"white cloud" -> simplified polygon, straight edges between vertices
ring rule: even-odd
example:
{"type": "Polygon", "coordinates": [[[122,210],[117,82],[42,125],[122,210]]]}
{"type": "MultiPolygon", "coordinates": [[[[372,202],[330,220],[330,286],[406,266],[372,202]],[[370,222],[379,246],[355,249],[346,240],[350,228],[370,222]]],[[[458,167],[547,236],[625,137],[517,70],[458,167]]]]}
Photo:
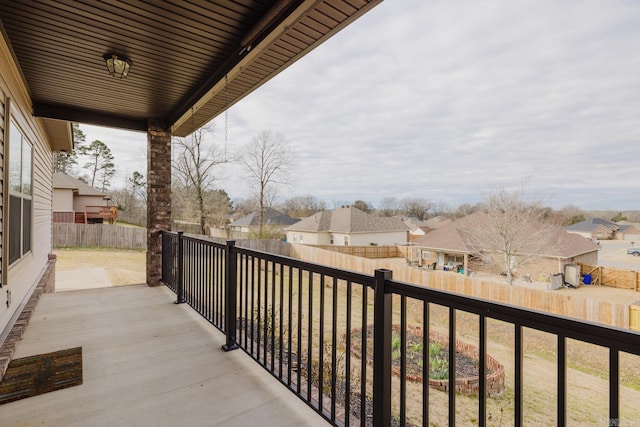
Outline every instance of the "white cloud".
{"type": "MultiPolygon", "coordinates": [[[[636,178],[640,155],[640,57],[637,53],[640,36],[640,3],[621,1],[520,1],[458,2],[386,1],[229,110],[229,150],[238,150],[264,128],[282,133],[289,140],[298,157],[294,185],[282,195],[312,194],[329,202],[363,199],[374,203],[385,197],[422,197],[449,204],[476,203],[487,185],[509,185],[531,175],[534,188],[554,195],[551,204],[560,207],[571,202],[585,208],[640,209],[640,179],[636,178]]],[[[146,135],[101,133],[93,128],[86,131],[89,140],[102,139],[116,154],[116,165],[129,172],[145,169],[146,135]]],[[[234,176],[244,176],[237,168],[228,167],[227,180],[219,184],[233,197],[248,197],[250,189],[234,176]]],[[[222,144],[225,117],[218,117],[215,139],[222,144]]]]}

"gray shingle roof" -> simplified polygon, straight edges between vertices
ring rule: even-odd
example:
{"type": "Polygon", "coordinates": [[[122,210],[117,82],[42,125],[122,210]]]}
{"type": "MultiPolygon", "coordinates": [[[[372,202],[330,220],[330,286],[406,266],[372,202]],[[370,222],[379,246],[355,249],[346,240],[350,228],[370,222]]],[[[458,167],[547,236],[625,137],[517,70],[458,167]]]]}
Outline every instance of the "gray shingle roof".
{"type": "Polygon", "coordinates": [[[618,230],[618,225],[610,221],[604,219],[598,218],[590,218],[575,224],[565,227],[565,230],[571,231],[584,232],[591,232],[597,229],[598,227],[603,226],[609,229],[614,230],[618,230]]]}
{"type": "Polygon", "coordinates": [[[409,227],[403,223],[400,219],[383,217],[366,213],[354,207],[348,207],[332,210],[334,211],[323,211],[309,217],[303,219],[299,222],[287,228],[288,231],[312,232],[358,233],[379,232],[409,231],[409,227]]]}
{"type": "MultiPolygon", "coordinates": [[[[263,216],[265,225],[272,225],[285,226],[294,224],[299,221],[299,219],[295,219],[283,213],[271,208],[266,208],[263,216]]],[[[259,226],[260,220],[260,216],[258,211],[255,211],[229,224],[229,226],[236,227],[242,227],[259,226]]]]}
{"type": "MultiPolygon", "coordinates": [[[[414,239],[414,243],[426,248],[437,249],[444,251],[448,251],[466,253],[472,253],[471,245],[464,236],[465,221],[479,222],[478,217],[482,215],[480,211],[469,216],[453,222],[416,239],[414,239]],[[468,219],[473,216],[477,219],[468,219]]],[[[557,235],[549,243],[550,247],[542,256],[569,258],[598,250],[598,245],[590,240],[578,235],[559,229],[557,235]]]]}
{"type": "Polygon", "coordinates": [[[60,172],[53,173],[53,188],[66,189],[72,189],[77,195],[84,196],[101,196],[106,197],[106,194],[92,187],[77,179],[65,174],[60,172]]]}

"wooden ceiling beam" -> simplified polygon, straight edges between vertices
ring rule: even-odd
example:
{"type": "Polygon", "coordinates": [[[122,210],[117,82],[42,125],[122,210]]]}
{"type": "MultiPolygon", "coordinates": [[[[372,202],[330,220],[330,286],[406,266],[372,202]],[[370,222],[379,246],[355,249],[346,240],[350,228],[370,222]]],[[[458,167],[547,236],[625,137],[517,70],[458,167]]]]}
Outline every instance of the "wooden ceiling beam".
{"type": "Polygon", "coordinates": [[[115,128],[120,128],[135,131],[147,132],[148,126],[148,120],[138,118],[108,114],[100,112],[55,105],[34,103],[33,108],[33,113],[35,117],[53,119],[115,128]]]}

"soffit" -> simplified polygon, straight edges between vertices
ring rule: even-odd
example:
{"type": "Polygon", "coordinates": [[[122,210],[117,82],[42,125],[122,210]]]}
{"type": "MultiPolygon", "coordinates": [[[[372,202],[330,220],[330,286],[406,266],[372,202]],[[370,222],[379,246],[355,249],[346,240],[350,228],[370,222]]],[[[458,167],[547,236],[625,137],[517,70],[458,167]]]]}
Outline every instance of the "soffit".
{"type": "Polygon", "coordinates": [[[377,4],[381,0],[337,0],[305,1],[301,0],[169,1],[154,0],[127,2],[112,0],[93,1],[61,0],[56,1],[0,0],[0,19],[29,90],[35,115],[39,117],[146,131],[149,119],[160,120],[178,136],[187,135],[250,93],[377,4]],[[107,73],[103,58],[108,52],[127,56],[133,63],[129,76],[124,79],[113,78],[107,73]]]}

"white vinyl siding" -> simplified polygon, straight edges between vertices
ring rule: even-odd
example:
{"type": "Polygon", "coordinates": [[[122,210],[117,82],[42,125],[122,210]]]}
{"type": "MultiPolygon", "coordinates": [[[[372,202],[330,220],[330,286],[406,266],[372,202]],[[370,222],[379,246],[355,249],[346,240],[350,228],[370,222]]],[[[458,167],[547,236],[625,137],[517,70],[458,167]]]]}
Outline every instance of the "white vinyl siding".
{"type": "MultiPolygon", "coordinates": [[[[31,169],[28,174],[31,178],[30,183],[30,211],[31,215],[30,250],[25,253],[4,272],[6,280],[0,293],[0,332],[4,329],[15,312],[41,277],[48,264],[48,255],[51,251],[52,209],[52,152],[42,122],[32,115],[32,103],[25,85],[19,78],[20,74],[7,45],[0,32],[0,102],[5,119],[2,126],[4,138],[2,157],[2,167],[8,167],[9,123],[4,130],[4,122],[13,121],[31,148],[31,169]],[[7,306],[7,291],[11,291],[11,304],[7,306]]],[[[6,204],[3,208],[3,232],[8,234],[11,227],[8,220],[9,208],[6,204]]],[[[10,191],[2,194],[3,203],[9,203],[9,194],[17,194],[10,191]]],[[[8,262],[8,248],[2,248],[1,256],[8,262]]]]}

